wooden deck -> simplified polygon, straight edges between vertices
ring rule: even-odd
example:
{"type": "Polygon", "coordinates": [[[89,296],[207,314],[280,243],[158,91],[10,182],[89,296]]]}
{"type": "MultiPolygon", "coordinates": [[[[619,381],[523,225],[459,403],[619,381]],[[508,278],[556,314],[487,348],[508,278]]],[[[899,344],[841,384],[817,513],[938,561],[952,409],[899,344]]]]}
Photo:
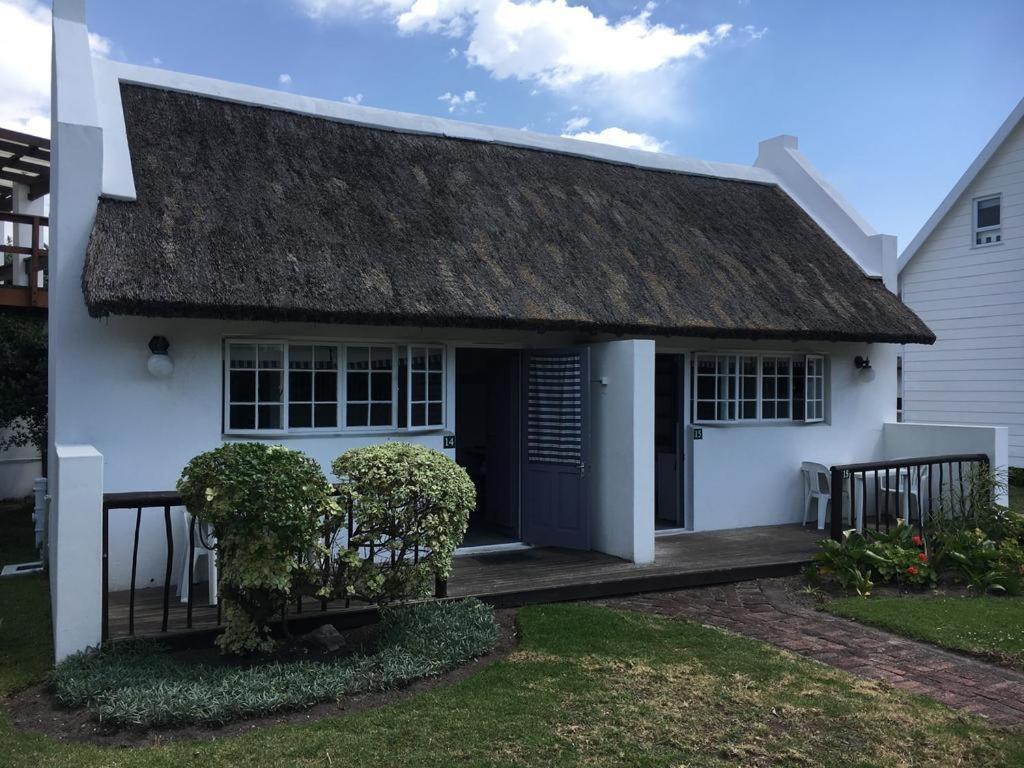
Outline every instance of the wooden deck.
{"type": "MultiPolygon", "coordinates": [[[[821,532],[799,526],[774,526],[715,532],[678,534],[656,538],[656,558],[654,564],[639,566],[601,553],[556,549],[530,549],[457,557],[449,583],[449,597],[477,596],[501,608],[534,603],[573,600],[728,582],[796,572],[813,557],[821,532]]],[[[167,637],[182,639],[208,634],[217,628],[218,608],[207,605],[205,585],[197,583],[193,603],[192,627],[187,627],[187,607],[171,590],[167,637]]],[[[329,604],[325,614],[318,603],[305,603],[300,614],[294,606],[290,609],[290,622],[300,627],[322,623],[327,615],[333,623],[358,624],[373,620],[375,609],[364,605],[329,604]]],[[[134,633],[138,635],[162,636],[163,589],[139,589],[135,594],[134,633]]],[[[129,635],[129,592],[113,592],[109,601],[109,627],[111,639],[129,635]]]]}

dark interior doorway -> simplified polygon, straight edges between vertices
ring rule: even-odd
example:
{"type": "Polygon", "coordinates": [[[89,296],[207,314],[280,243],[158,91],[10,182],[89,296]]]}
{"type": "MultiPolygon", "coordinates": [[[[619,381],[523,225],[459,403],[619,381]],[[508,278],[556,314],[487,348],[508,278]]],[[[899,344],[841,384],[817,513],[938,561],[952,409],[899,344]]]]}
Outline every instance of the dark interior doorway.
{"type": "Polygon", "coordinates": [[[470,516],[469,527],[462,546],[481,546],[520,542],[520,388],[521,354],[515,350],[460,348],[456,353],[456,460],[469,474],[477,489],[477,506],[470,516]]]}
{"type": "Polygon", "coordinates": [[[655,450],[655,529],[685,528],[683,500],[684,464],[682,392],[683,376],[683,356],[674,354],[657,354],[655,358],[655,423],[654,428],[655,450]]]}

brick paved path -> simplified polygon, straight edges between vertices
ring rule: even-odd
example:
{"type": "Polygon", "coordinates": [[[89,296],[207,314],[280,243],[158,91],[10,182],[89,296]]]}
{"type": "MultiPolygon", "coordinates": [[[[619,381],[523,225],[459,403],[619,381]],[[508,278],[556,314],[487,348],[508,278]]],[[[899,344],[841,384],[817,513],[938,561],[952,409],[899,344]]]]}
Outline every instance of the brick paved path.
{"type": "Polygon", "coordinates": [[[784,584],[770,580],[655,593],[601,601],[609,607],[687,618],[753,638],[866,678],[885,681],[895,687],[928,696],[954,708],[967,710],[1003,725],[1024,725],[1024,674],[953,653],[804,607],[787,595],[784,584]]]}

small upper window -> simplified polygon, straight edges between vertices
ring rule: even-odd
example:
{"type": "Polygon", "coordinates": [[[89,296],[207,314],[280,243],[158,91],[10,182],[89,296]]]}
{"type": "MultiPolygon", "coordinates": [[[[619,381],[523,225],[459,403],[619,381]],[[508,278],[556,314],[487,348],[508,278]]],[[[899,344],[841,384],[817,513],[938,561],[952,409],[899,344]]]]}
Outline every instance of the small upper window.
{"type": "Polygon", "coordinates": [[[991,197],[980,198],[974,201],[974,245],[988,245],[1001,242],[1001,198],[999,194],[991,197]]]}

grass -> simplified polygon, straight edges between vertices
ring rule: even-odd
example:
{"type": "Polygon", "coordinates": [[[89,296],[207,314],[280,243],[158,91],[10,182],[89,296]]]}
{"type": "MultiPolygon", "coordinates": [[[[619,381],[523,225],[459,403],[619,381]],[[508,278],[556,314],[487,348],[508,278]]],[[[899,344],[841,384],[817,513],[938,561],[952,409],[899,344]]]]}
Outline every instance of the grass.
{"type": "Polygon", "coordinates": [[[834,614],[873,625],[920,640],[955,650],[983,656],[1024,670],[1024,599],[1008,597],[873,597],[867,600],[860,598],[846,598],[826,603],[825,608],[834,614]]]}
{"type": "MultiPolygon", "coordinates": [[[[40,735],[16,732],[0,714],[0,764],[12,768],[117,766],[121,768],[192,765],[214,768],[225,766],[453,766],[811,766],[836,767],[968,765],[982,767],[1024,765],[1024,734],[999,729],[929,701],[900,693],[782,653],[758,643],[691,624],[649,616],[619,613],[591,605],[532,606],[520,612],[522,643],[510,657],[451,687],[436,689],[385,708],[307,724],[261,728],[237,737],[120,749],[55,742],[40,735]]],[[[48,650],[31,637],[13,661],[26,669],[1,680],[23,685],[26,673],[41,673],[48,650]]],[[[0,609],[6,614],[12,582],[0,582],[0,609]]]]}
{"type": "Polygon", "coordinates": [[[372,652],[328,661],[302,661],[241,666],[184,663],[163,652],[151,641],[119,644],[96,653],[76,654],[57,666],[52,681],[55,699],[66,708],[87,708],[98,721],[115,726],[147,728],[178,725],[218,725],[247,717],[262,716],[336,700],[339,695],[393,689],[420,678],[440,674],[490,651],[499,636],[492,608],[475,599],[446,603],[429,603],[392,609],[384,613],[379,647],[372,652]]]}

